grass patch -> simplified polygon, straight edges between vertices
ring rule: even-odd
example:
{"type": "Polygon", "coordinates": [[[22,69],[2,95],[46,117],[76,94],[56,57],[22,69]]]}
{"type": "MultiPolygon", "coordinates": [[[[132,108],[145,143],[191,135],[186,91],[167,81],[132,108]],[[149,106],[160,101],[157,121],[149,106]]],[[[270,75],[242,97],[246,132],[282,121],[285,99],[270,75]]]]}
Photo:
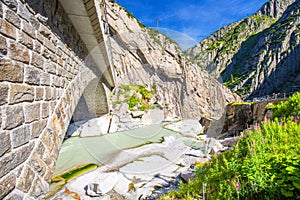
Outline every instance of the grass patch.
{"type": "Polygon", "coordinates": [[[55,194],[61,189],[65,186],[64,185],[68,183],[68,182],[81,175],[97,168],[99,166],[96,164],[88,163],[90,164],[82,164],[75,167],[63,173],[56,176],[51,179],[50,188],[52,184],[52,186],[53,190],[47,195],[46,199],[48,199],[55,194]]]}
{"type": "Polygon", "coordinates": [[[247,105],[251,105],[255,103],[252,102],[235,102],[228,104],[231,106],[236,106],[247,105]]]}

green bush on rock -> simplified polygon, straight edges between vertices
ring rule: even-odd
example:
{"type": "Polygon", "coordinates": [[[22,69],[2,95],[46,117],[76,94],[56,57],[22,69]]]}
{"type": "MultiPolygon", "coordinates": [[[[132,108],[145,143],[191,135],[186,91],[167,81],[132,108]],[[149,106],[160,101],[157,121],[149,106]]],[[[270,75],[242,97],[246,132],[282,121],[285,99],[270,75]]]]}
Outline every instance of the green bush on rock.
{"type": "Polygon", "coordinates": [[[247,130],[246,133],[231,150],[225,152],[218,156],[214,156],[211,162],[197,169],[195,181],[185,184],[181,184],[179,191],[172,191],[161,199],[202,199],[202,184],[207,183],[206,193],[207,199],[300,199],[300,124],[295,116],[298,116],[300,109],[300,94],[295,94],[289,101],[273,107],[276,111],[274,113],[277,118],[273,121],[266,121],[260,125],[256,124],[253,130],[247,130]],[[278,113],[282,114],[282,118],[278,113]]]}
{"type": "Polygon", "coordinates": [[[271,104],[271,105],[267,107],[267,109],[271,109],[273,112],[272,117],[275,118],[298,118],[299,120],[300,114],[300,93],[296,93],[291,97],[290,97],[288,101],[283,102],[279,104],[271,104]]]}
{"type": "Polygon", "coordinates": [[[113,105],[119,104],[123,102],[123,101],[127,103],[129,105],[129,109],[132,110],[137,106],[139,110],[143,111],[148,110],[152,107],[149,105],[149,101],[154,97],[154,93],[146,88],[145,86],[139,85],[121,85],[120,88],[121,89],[117,95],[119,97],[120,95],[124,95],[125,99],[121,100],[119,99],[115,99],[117,100],[113,101],[113,105]],[[131,93],[133,91],[136,93],[131,93]]]}

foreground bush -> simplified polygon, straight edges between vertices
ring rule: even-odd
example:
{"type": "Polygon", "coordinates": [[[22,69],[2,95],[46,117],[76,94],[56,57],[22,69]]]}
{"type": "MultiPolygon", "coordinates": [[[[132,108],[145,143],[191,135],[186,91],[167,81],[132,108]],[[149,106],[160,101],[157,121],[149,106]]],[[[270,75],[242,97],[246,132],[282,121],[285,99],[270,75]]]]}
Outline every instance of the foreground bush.
{"type": "Polygon", "coordinates": [[[195,198],[200,199],[202,195],[202,183],[206,182],[206,196],[210,199],[283,199],[291,198],[292,199],[300,199],[300,125],[292,121],[288,121],[284,123],[276,121],[264,124],[254,132],[248,132],[247,136],[241,138],[233,149],[218,156],[213,158],[211,163],[197,170],[196,175],[196,180],[186,185],[182,185],[180,190],[176,192],[172,192],[163,199],[191,199],[195,198]]]}
{"type": "Polygon", "coordinates": [[[275,113],[278,117],[280,116],[276,114],[289,110],[289,115],[283,115],[282,119],[276,118],[271,122],[266,122],[259,126],[256,126],[254,131],[248,131],[238,142],[233,149],[213,158],[209,164],[197,169],[195,181],[181,185],[180,190],[172,192],[161,199],[202,199],[202,184],[206,182],[206,195],[207,199],[285,199],[300,199],[300,125],[297,118],[299,112],[298,107],[300,95],[296,94],[287,102],[273,107],[277,109],[275,113]],[[288,105],[294,106],[288,109],[288,105]]]}

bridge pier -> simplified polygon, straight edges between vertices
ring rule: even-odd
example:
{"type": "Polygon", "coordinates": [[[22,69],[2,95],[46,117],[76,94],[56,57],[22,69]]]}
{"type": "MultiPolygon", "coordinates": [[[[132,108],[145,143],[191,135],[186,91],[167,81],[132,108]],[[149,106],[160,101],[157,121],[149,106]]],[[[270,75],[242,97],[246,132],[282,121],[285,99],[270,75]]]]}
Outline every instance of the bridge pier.
{"type": "MultiPolygon", "coordinates": [[[[44,199],[54,170],[57,157],[65,134],[76,107],[81,97],[90,100],[86,88],[95,86],[96,96],[103,96],[102,83],[105,83],[107,88],[114,88],[114,75],[111,66],[112,61],[107,50],[107,38],[103,32],[103,26],[99,2],[94,0],[11,0],[9,1],[1,1],[0,6],[0,133],[1,146],[0,151],[0,199],[44,199]],[[79,26],[82,21],[74,20],[71,11],[77,13],[81,20],[85,20],[84,27],[79,26]],[[68,11],[68,4],[73,3],[73,7],[68,11]]],[[[87,105],[95,111],[96,116],[102,112],[106,111],[107,104],[106,97],[100,102],[88,102],[87,105]],[[99,109],[98,105],[106,104],[105,109],[99,109]]]]}

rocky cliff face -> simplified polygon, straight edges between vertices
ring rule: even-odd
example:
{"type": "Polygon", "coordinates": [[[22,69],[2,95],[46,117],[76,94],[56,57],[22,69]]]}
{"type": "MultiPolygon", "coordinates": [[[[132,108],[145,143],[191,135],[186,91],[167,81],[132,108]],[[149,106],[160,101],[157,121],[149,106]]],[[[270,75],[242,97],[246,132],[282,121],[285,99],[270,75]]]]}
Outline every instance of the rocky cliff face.
{"type": "MultiPolygon", "coordinates": [[[[150,101],[158,105],[164,109],[166,117],[173,117],[194,118],[198,119],[202,116],[212,116],[212,113],[224,108],[225,103],[239,100],[238,95],[233,95],[230,91],[207,73],[192,63],[187,61],[178,45],[169,38],[157,32],[156,30],[145,27],[123,8],[115,3],[109,3],[107,6],[109,28],[112,36],[111,41],[113,52],[115,70],[117,73],[117,86],[112,97],[112,101],[119,102],[123,100],[118,99],[121,90],[124,85],[141,85],[154,94],[150,101]]],[[[134,95],[132,92],[128,95],[134,95]]]]}
{"type": "Polygon", "coordinates": [[[196,60],[197,64],[208,70],[213,75],[217,77],[221,77],[225,84],[232,89],[245,98],[251,98],[257,96],[267,95],[274,92],[287,91],[287,88],[291,88],[291,82],[296,83],[299,78],[294,73],[298,71],[299,63],[297,56],[299,39],[298,35],[299,23],[299,3],[294,0],[280,1],[282,0],[271,0],[264,5],[258,12],[251,16],[221,29],[206,39],[202,41],[193,48],[188,51],[189,55],[196,60]],[[287,81],[291,81],[288,85],[284,85],[287,81]]]}

